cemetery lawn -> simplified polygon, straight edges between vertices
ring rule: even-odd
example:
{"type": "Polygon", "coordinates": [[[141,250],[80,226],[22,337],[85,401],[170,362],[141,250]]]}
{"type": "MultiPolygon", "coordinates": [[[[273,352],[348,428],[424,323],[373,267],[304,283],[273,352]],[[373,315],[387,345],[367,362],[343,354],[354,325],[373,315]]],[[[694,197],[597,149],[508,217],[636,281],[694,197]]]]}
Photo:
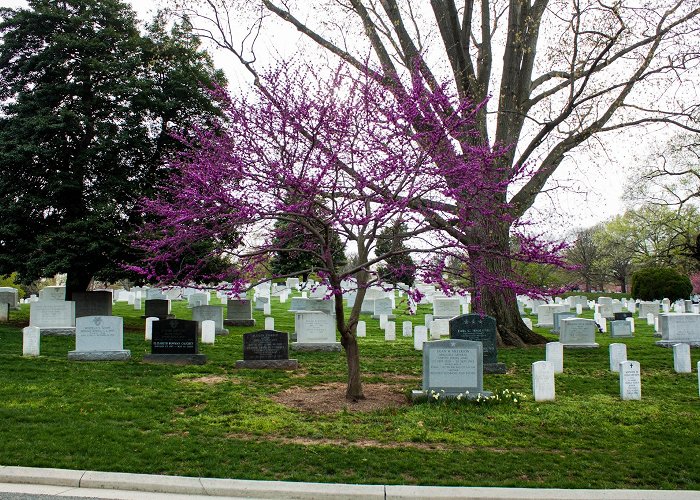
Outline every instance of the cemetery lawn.
{"type": "MultiPolygon", "coordinates": [[[[526,395],[517,402],[490,405],[409,403],[407,393],[421,386],[422,366],[421,353],[413,350],[412,339],[401,337],[401,321],[411,319],[419,325],[430,308],[422,305],[416,318],[397,314],[397,341],[386,343],[376,321],[367,316],[367,338],[359,338],[365,391],[371,402],[364,412],[335,396],[336,406],[325,403],[325,388],[341,393],[347,375],[343,353],[289,353],[301,364],[298,371],[236,370],[233,364],[242,357],[242,333],[256,329],[229,327],[230,335],[217,337],[215,346],[200,346],[209,359],[205,366],[176,366],[144,364],[140,361],[150,348],[143,339],[144,321],[132,307],[117,302],[113,313],[125,317],[124,347],[133,353],[128,362],[68,362],[67,352],[75,348],[73,337],[42,337],[40,358],[22,358],[22,327],[28,323],[28,305],[11,314],[11,322],[0,327],[0,464],[225,478],[352,483],[574,488],[700,489],[700,403],[697,372],[698,350],[691,351],[693,374],[675,374],[672,350],[654,346],[653,329],[637,318],[635,339],[618,340],[627,344],[628,359],[640,361],[642,376],[642,401],[620,401],[618,376],[609,371],[608,356],[609,334],[597,334],[600,349],[564,350],[564,373],[556,376],[556,402],[535,403],[531,394],[531,363],[545,358],[544,347],[499,349],[499,360],[509,367],[506,375],[484,374],[484,389],[517,391],[526,395]]],[[[274,298],[273,312],[278,330],[293,331],[294,316],[274,298]]],[[[182,301],[172,303],[177,318],[190,319],[190,312],[182,301]]],[[[265,322],[260,311],[254,312],[259,326],[265,322]]],[[[556,337],[543,329],[535,329],[554,341],[556,337]]]]}

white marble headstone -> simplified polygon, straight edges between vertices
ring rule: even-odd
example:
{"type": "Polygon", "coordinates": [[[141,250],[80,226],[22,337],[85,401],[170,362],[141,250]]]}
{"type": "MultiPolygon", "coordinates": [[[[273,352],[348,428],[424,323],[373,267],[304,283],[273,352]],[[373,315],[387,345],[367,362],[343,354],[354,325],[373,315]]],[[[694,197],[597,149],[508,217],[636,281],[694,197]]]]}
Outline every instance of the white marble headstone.
{"type": "Polygon", "coordinates": [[[396,323],[393,321],[387,321],[385,327],[385,340],[388,341],[394,341],[396,338],[396,323]]]}
{"type": "Polygon", "coordinates": [[[613,372],[618,372],[619,370],[620,363],[627,360],[627,348],[626,344],[622,343],[611,343],[609,346],[609,358],[610,370],[613,372]]]}
{"type": "Polygon", "coordinates": [[[413,334],[413,326],[411,321],[404,321],[402,324],[402,333],[403,337],[411,337],[413,334]]]}
{"type": "Polygon", "coordinates": [[[532,374],[533,392],[534,400],[538,402],[543,401],[553,401],[555,398],[555,391],[554,368],[551,362],[545,361],[537,361],[532,364],[532,374]]]}
{"type": "Polygon", "coordinates": [[[23,356],[29,356],[34,357],[40,355],[40,329],[37,327],[30,326],[23,328],[23,356]]]}
{"type": "Polygon", "coordinates": [[[356,336],[359,337],[366,337],[366,322],[361,320],[362,321],[358,321],[356,332],[356,336]]]}
{"type": "Polygon", "coordinates": [[[215,344],[216,329],[216,325],[215,321],[211,320],[205,320],[201,322],[202,344],[215,344]]]}
{"type": "Polygon", "coordinates": [[[551,362],[554,373],[563,373],[563,344],[559,342],[550,342],[546,344],[546,361],[551,362]]]}
{"type": "Polygon", "coordinates": [[[641,400],[641,375],[639,362],[627,360],[619,364],[620,395],[622,400],[641,400]]]}
{"type": "Polygon", "coordinates": [[[692,373],[691,363],[691,359],[690,348],[689,344],[680,343],[673,346],[674,369],[676,373],[692,373]]]}
{"type": "Polygon", "coordinates": [[[428,331],[426,326],[416,325],[414,333],[414,350],[422,350],[423,345],[427,340],[428,335],[428,331]]]}

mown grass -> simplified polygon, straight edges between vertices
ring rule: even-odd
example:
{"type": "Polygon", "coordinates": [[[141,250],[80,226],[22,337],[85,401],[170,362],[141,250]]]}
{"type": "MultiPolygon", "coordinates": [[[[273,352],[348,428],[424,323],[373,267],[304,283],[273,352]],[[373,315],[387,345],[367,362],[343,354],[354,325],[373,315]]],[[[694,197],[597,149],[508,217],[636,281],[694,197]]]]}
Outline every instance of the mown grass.
{"type": "MultiPolygon", "coordinates": [[[[618,376],[608,371],[608,334],[598,334],[599,350],[565,350],[565,372],[556,378],[556,402],[536,403],[529,397],[516,405],[416,404],[364,413],[346,411],[318,415],[277,404],[272,396],[290,387],[346,381],[346,367],[343,353],[294,353],[302,368],[295,372],[236,370],[233,364],[242,357],[242,333],[254,328],[229,328],[231,335],[217,338],[216,345],[200,347],[210,360],[203,366],[175,366],[144,364],[140,361],[150,348],[143,338],[144,319],[128,305],[119,303],[113,313],[125,316],[125,347],[133,352],[129,362],[69,362],[65,354],[74,348],[74,338],[42,337],[40,358],[22,358],[21,328],[28,322],[28,305],[12,315],[11,323],[0,326],[0,464],[198,476],[328,482],[582,488],[700,489],[700,402],[697,373],[683,375],[673,372],[672,350],[655,347],[651,328],[638,319],[636,338],[622,340],[628,345],[628,358],[640,361],[642,370],[642,401],[620,401],[618,376]],[[218,383],[202,383],[204,376],[218,376],[218,383]]],[[[397,341],[386,343],[376,321],[366,316],[368,337],[359,339],[364,381],[391,384],[404,393],[421,386],[421,353],[413,350],[411,339],[401,337],[401,320],[410,319],[421,325],[428,306],[421,306],[419,317],[397,314],[397,341]]],[[[544,358],[543,345],[525,349],[500,349],[498,358],[509,367],[506,375],[484,375],[484,389],[517,391],[531,395],[531,363],[544,358]]],[[[277,330],[293,331],[293,315],[274,298],[273,307],[277,330]]],[[[178,318],[191,318],[184,303],[173,303],[178,318]]],[[[255,311],[259,326],[265,322],[261,313],[255,311]]],[[[554,341],[557,337],[543,330],[537,330],[554,341]]],[[[692,352],[694,368],[698,360],[697,351],[692,352]]]]}

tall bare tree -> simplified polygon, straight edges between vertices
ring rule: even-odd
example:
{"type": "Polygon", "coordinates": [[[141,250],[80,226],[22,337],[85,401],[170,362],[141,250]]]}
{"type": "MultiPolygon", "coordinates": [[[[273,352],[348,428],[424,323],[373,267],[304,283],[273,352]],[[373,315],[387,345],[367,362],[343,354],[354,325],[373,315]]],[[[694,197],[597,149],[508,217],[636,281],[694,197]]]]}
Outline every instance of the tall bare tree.
{"type": "MultiPolygon", "coordinates": [[[[672,124],[692,130],[693,101],[689,104],[673,97],[696,72],[700,55],[697,49],[700,13],[700,0],[463,0],[433,0],[426,2],[391,0],[328,0],[324,1],[264,0],[253,1],[201,0],[187,3],[181,11],[200,23],[201,34],[228,50],[255,76],[255,41],[267,23],[288,24],[314,43],[381,82],[399,100],[406,99],[417,78],[425,82],[427,91],[436,91],[447,79],[459,99],[478,103],[491,96],[489,104],[481,110],[476,124],[464,136],[496,146],[511,145],[507,154],[483,175],[510,185],[502,197],[510,202],[511,218],[495,220],[487,215],[474,212],[471,227],[451,228],[448,221],[435,222],[477,248],[482,242],[492,249],[495,242],[502,250],[484,255],[494,273],[507,280],[512,271],[507,249],[512,224],[525,214],[567,156],[605,132],[653,123],[672,124]],[[252,14],[250,29],[239,36],[233,15],[252,14]],[[534,171],[526,180],[517,181],[519,168],[528,163],[534,171]]],[[[496,317],[502,342],[513,345],[540,342],[543,338],[530,332],[519,317],[514,294],[494,281],[480,284],[478,296],[482,309],[496,317]]],[[[457,155],[464,154],[459,145],[444,141],[457,155]]],[[[413,127],[420,128],[422,121],[418,115],[413,127]]]]}

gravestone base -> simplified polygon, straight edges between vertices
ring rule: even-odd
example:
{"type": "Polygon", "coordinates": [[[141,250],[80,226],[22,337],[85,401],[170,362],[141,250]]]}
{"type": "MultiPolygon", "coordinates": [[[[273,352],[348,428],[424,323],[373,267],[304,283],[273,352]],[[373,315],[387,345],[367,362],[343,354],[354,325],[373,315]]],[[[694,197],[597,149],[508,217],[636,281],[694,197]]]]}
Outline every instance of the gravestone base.
{"type": "Polygon", "coordinates": [[[241,319],[237,320],[233,319],[225,319],[224,321],[224,325],[229,326],[244,326],[246,327],[251,326],[255,326],[256,324],[256,320],[254,319],[241,319]]]}
{"type": "Polygon", "coordinates": [[[215,331],[215,335],[218,336],[224,336],[229,335],[229,331],[226,329],[216,329],[215,331]]]}
{"type": "MultiPolygon", "coordinates": [[[[453,393],[439,392],[437,400],[451,399],[455,399],[461,394],[463,399],[464,398],[471,400],[478,399],[480,395],[483,399],[491,396],[494,394],[489,391],[482,391],[480,392],[469,392],[468,394],[462,393],[453,393]]],[[[418,390],[412,390],[411,397],[413,401],[431,398],[434,398],[434,394],[430,391],[418,390]]]]}
{"type": "Polygon", "coordinates": [[[564,349],[565,348],[580,349],[589,349],[598,348],[600,347],[598,343],[592,343],[588,344],[563,344],[564,349]]]}
{"type": "Polygon", "coordinates": [[[538,323],[534,326],[539,327],[552,329],[554,328],[554,324],[552,323],[538,323]]]}
{"type": "Polygon", "coordinates": [[[75,361],[123,361],[131,359],[131,350],[119,350],[117,351],[68,351],[68,360],[75,361]]]}
{"type": "Polygon", "coordinates": [[[44,328],[40,328],[40,335],[45,336],[75,336],[75,331],[76,331],[75,327],[65,327],[51,328],[48,327],[44,328]]]}
{"type": "Polygon", "coordinates": [[[610,337],[611,339],[626,338],[634,338],[634,335],[632,334],[628,334],[630,335],[611,335],[610,337]]]}
{"type": "Polygon", "coordinates": [[[338,352],[342,350],[341,342],[323,343],[310,343],[292,342],[290,347],[294,350],[302,352],[338,352]]]}
{"type": "Polygon", "coordinates": [[[202,354],[151,354],[143,356],[143,362],[148,363],[164,364],[183,365],[203,365],[206,363],[207,359],[206,355],[202,354]]]}
{"type": "Polygon", "coordinates": [[[288,359],[286,360],[238,360],[235,364],[235,368],[254,369],[269,369],[290,370],[294,370],[298,369],[298,361],[295,359],[288,359]]]}
{"type": "Polygon", "coordinates": [[[505,363],[483,363],[483,373],[496,374],[505,374],[507,371],[505,363]]]}
{"type": "MultiPolygon", "coordinates": [[[[169,314],[164,318],[159,318],[159,320],[168,319],[176,319],[175,315],[173,314],[169,314]]],[[[145,319],[148,317],[145,315],[140,316],[141,319],[145,319]]],[[[154,317],[156,317],[155,315],[154,317]]]]}
{"type": "Polygon", "coordinates": [[[655,332],[653,335],[653,337],[661,338],[662,336],[663,335],[659,332],[655,332]]]}
{"type": "Polygon", "coordinates": [[[662,340],[654,343],[658,346],[666,348],[672,348],[676,344],[682,343],[684,344],[688,344],[691,348],[695,348],[700,347],[700,340],[662,340]]]}

